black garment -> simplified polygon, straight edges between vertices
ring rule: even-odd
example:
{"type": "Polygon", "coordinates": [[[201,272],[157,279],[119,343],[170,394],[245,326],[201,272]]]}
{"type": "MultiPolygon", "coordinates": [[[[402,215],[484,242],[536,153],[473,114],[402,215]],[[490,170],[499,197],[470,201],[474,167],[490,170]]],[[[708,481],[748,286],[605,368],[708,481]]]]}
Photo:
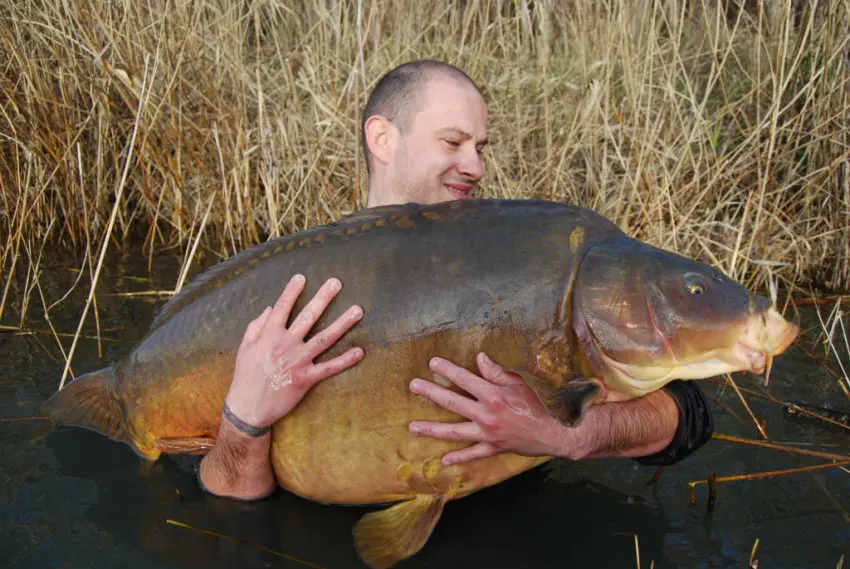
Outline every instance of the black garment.
{"type": "Polygon", "coordinates": [[[679,422],[677,430],[670,444],[664,449],[654,454],[633,459],[639,463],[651,466],[667,466],[675,464],[692,454],[710,440],[714,430],[713,416],[707,399],[695,381],[674,380],[666,385],[663,389],[672,396],[678,408],[679,422]]]}

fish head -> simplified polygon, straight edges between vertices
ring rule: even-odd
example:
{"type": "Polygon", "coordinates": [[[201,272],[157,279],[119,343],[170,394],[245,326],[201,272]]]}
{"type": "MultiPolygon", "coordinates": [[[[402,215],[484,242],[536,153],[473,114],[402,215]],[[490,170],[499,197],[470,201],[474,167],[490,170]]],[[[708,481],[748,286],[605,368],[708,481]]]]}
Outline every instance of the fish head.
{"type": "Polygon", "coordinates": [[[799,326],[786,320],[766,298],[754,294],[715,268],[630,239],[621,239],[605,245],[591,248],[581,262],[573,292],[572,325],[589,366],[614,390],[632,396],[639,396],[655,390],[675,379],[701,379],[729,372],[744,371],[760,374],[769,368],[773,357],[785,351],[799,333],[799,326]]]}

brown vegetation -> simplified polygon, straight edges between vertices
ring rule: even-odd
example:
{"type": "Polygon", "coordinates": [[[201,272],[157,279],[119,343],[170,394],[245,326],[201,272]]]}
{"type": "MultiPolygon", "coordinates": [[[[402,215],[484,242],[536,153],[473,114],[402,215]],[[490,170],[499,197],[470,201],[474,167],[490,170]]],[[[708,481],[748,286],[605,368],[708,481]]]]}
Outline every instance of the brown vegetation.
{"type": "Polygon", "coordinates": [[[4,271],[23,254],[22,243],[47,241],[79,249],[102,246],[114,214],[113,243],[142,238],[148,250],[191,246],[202,228],[199,251],[226,256],[266,238],[332,220],[365,204],[365,172],[358,134],[359,115],[369,88],[390,67],[415,57],[441,58],[461,66],[485,88],[491,109],[491,139],[483,190],[485,197],[535,197],[576,202],[601,211],[638,238],[715,264],[754,288],[765,285],[772,276],[787,284],[844,290],[850,282],[850,128],[849,4],[845,1],[749,3],[741,10],[735,2],[652,0],[630,2],[481,0],[462,2],[209,0],[205,1],[79,2],[17,1],[0,6],[0,49],[3,63],[0,126],[0,212],[4,271]]]}

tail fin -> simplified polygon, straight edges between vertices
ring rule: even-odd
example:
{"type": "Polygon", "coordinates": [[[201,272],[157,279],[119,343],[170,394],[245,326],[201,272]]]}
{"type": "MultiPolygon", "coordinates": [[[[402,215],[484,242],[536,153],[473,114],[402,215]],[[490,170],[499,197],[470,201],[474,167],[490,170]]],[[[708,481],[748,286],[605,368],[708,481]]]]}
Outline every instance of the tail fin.
{"type": "Polygon", "coordinates": [[[42,406],[42,412],[49,417],[53,425],[77,426],[93,430],[120,442],[130,442],[123,411],[119,403],[109,391],[109,385],[114,378],[113,367],[111,366],[79,377],[49,398],[42,406]]]}

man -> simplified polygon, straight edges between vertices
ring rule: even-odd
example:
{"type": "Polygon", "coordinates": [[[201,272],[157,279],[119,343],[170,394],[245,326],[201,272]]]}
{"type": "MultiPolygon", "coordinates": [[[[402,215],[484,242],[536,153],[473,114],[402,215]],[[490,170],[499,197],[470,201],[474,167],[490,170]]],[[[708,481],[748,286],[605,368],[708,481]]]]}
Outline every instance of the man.
{"type": "MultiPolygon", "coordinates": [[[[566,428],[549,415],[525,382],[494,364],[485,354],[477,354],[480,376],[437,357],[430,362],[431,369],[473,395],[472,399],[420,378],[413,378],[409,389],[470,420],[459,423],[412,422],[409,429],[415,435],[474,442],[471,446],[444,455],[443,464],[459,463],[507,451],[533,456],[554,456],[575,459],[594,457],[630,457],[646,464],[672,464],[692,453],[709,439],[713,428],[712,417],[704,398],[694,382],[677,382],[637,400],[591,406],[579,427],[566,428]]],[[[481,153],[487,142],[488,121],[486,104],[478,87],[461,70],[440,62],[420,61],[404,64],[384,76],[371,94],[363,115],[362,136],[370,175],[368,207],[409,202],[431,203],[472,197],[483,172],[481,153]]],[[[270,425],[290,411],[314,384],[356,364],[364,355],[359,347],[318,366],[311,361],[359,321],[363,310],[355,305],[321,333],[305,344],[304,337],[342,286],[336,279],[329,279],[287,329],[291,309],[306,284],[299,275],[288,284],[275,306],[268,309],[249,325],[238,353],[234,379],[223,409],[223,417],[216,446],[200,463],[199,474],[202,485],[211,493],[243,499],[259,499],[273,492],[277,485],[269,461],[270,425]]]]}

